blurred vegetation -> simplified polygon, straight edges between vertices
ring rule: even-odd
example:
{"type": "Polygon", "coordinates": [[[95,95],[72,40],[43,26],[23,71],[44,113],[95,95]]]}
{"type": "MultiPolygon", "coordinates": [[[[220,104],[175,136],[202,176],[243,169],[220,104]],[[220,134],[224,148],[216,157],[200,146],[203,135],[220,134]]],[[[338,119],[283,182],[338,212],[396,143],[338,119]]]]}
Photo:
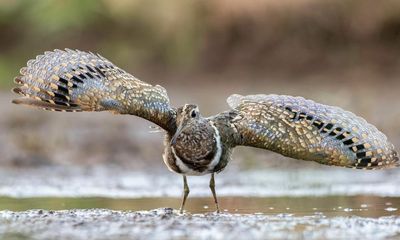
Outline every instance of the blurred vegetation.
{"type": "Polygon", "coordinates": [[[130,71],[140,69],[151,72],[194,72],[199,73],[240,71],[244,73],[261,74],[272,71],[298,75],[312,71],[325,70],[341,71],[355,66],[367,68],[387,73],[396,72],[399,66],[400,40],[400,0],[383,0],[378,2],[373,0],[256,0],[252,1],[230,0],[170,0],[166,1],[146,0],[0,0],[0,86],[9,87],[12,79],[27,60],[44,51],[56,48],[78,48],[84,50],[98,52],[110,59],[118,65],[130,71]]]}

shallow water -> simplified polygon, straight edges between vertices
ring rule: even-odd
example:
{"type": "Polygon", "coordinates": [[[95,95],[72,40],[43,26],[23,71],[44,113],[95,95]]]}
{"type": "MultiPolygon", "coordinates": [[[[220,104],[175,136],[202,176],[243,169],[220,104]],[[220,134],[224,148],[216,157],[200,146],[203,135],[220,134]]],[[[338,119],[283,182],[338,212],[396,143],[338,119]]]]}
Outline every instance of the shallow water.
{"type": "MultiPolygon", "coordinates": [[[[245,197],[223,197],[219,198],[221,210],[228,213],[251,214],[292,214],[298,216],[304,216],[318,214],[322,214],[330,217],[339,216],[379,217],[383,216],[400,215],[400,198],[388,197],[364,196],[328,196],[324,197],[282,197],[260,198],[253,197],[249,198],[245,197]]],[[[157,208],[179,208],[180,204],[180,198],[139,198],[135,199],[119,198],[101,198],[97,197],[83,198],[20,198],[0,197],[0,210],[23,211],[31,209],[59,210],[68,209],[84,209],[101,208],[115,210],[130,210],[134,211],[149,210],[157,208]]],[[[186,211],[194,214],[211,212],[215,211],[215,206],[211,198],[189,198],[186,208],[186,211]]]]}
{"type": "Polygon", "coordinates": [[[222,214],[214,214],[215,208],[208,184],[209,176],[189,178],[190,193],[186,207],[187,213],[182,215],[171,209],[178,209],[181,201],[182,181],[181,177],[166,171],[152,169],[147,172],[105,166],[92,168],[67,168],[61,167],[18,169],[0,169],[0,232],[0,238],[43,239],[236,239],[240,238],[265,239],[381,239],[400,237],[400,186],[399,171],[354,171],[347,169],[328,168],[312,169],[292,169],[284,170],[274,169],[239,171],[232,169],[217,175],[217,192],[222,214]]]}

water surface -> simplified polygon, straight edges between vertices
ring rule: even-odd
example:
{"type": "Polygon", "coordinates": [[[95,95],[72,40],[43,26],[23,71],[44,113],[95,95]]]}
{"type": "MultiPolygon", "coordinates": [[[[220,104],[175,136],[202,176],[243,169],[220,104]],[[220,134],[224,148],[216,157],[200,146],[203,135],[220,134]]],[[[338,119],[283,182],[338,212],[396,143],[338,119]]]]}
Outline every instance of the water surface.
{"type": "MultiPolygon", "coordinates": [[[[346,216],[375,217],[399,215],[400,202],[400,198],[394,197],[358,196],[328,196],[324,197],[272,197],[268,198],[246,197],[223,197],[219,198],[221,210],[225,212],[245,214],[293,214],[297,216],[304,216],[318,214],[322,214],[326,216],[346,216]]],[[[94,197],[72,198],[41,197],[37,198],[22,198],[0,197],[0,210],[23,211],[31,209],[59,210],[68,209],[84,209],[101,208],[115,210],[130,210],[134,211],[149,210],[159,208],[172,208],[179,209],[181,199],[168,197],[162,198],[108,198],[94,197]]],[[[188,199],[186,210],[191,213],[203,213],[216,211],[212,198],[199,198],[197,197],[188,199]]]]}

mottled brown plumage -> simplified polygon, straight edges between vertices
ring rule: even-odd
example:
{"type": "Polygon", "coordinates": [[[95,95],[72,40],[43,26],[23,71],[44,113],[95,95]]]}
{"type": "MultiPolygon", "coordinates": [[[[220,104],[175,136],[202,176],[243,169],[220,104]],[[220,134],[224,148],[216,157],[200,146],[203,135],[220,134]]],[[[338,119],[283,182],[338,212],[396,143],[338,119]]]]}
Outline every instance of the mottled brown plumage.
{"type": "Polygon", "coordinates": [[[268,149],[293,158],[316,161],[323,164],[350,167],[362,169],[375,169],[391,167],[398,164],[397,154],[392,144],[388,142],[386,136],[362,118],[340,108],[320,104],[298,97],[271,95],[258,95],[248,96],[232,95],[228,100],[229,105],[238,111],[239,115],[233,122],[242,136],[241,145],[244,145],[268,149]]]}
{"type": "Polygon", "coordinates": [[[215,190],[214,173],[222,171],[229,162],[232,150],[235,146],[242,145],[268,149],[292,158],[315,161],[323,164],[365,169],[380,169],[398,166],[398,157],[393,145],[387,141],[385,135],[361,118],[339,108],[320,104],[298,97],[271,95],[256,95],[248,96],[232,95],[227,99],[231,109],[211,117],[204,118],[196,105],[188,104],[178,108],[171,107],[165,88],[158,85],[153,86],[142,81],[127,73],[99,55],[66,49],[47,52],[28,62],[27,67],[21,68],[21,75],[14,79],[20,86],[12,90],[24,97],[13,100],[13,103],[39,107],[47,110],[72,112],[81,111],[110,111],[114,113],[135,115],[146,119],[158,125],[167,132],[164,142],[165,148],[163,158],[165,163],[170,170],[182,174],[184,182],[184,193],[181,210],[183,210],[189,191],[187,184],[186,175],[198,175],[211,174],[210,187],[218,210],[219,210],[215,190]]]}
{"type": "Polygon", "coordinates": [[[153,86],[138,79],[113,64],[102,56],[91,53],[66,49],[66,51],[57,50],[40,55],[33,60],[28,61],[27,67],[20,69],[21,76],[15,77],[15,82],[21,85],[12,91],[25,96],[25,98],[15,99],[14,103],[41,107],[47,110],[72,112],[77,111],[109,111],[121,114],[131,114],[144,118],[157,124],[168,131],[174,131],[174,126],[169,121],[174,118],[175,112],[170,106],[166,90],[159,85],[153,86]]]}

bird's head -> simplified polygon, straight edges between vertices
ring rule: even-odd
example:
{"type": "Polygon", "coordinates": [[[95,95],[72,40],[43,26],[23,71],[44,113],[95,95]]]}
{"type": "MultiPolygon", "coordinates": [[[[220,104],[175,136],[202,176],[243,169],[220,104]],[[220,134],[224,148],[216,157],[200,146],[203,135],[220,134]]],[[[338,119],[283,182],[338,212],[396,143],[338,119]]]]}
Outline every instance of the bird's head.
{"type": "Polygon", "coordinates": [[[200,121],[202,118],[201,114],[200,114],[198,106],[193,104],[186,104],[183,106],[178,108],[177,111],[176,121],[177,123],[177,129],[171,141],[171,144],[174,145],[176,141],[177,138],[180,134],[187,126],[196,124],[196,122],[200,121]]]}

